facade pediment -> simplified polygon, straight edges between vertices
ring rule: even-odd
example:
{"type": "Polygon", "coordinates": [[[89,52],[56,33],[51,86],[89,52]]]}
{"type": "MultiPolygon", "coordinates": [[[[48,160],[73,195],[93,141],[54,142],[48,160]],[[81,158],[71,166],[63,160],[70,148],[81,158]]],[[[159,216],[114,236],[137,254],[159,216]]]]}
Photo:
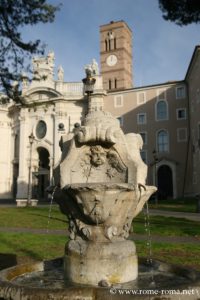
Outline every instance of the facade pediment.
{"type": "Polygon", "coordinates": [[[41,103],[50,101],[56,98],[58,98],[62,97],[62,94],[55,90],[50,88],[35,88],[25,92],[27,93],[23,95],[24,102],[28,104],[35,103],[41,103]]]}

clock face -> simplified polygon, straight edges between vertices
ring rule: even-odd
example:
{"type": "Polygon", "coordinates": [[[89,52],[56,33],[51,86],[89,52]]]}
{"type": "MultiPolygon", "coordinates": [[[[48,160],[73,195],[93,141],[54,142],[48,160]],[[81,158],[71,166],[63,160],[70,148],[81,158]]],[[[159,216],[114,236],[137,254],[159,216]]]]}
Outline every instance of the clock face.
{"type": "Polygon", "coordinates": [[[107,57],[106,62],[108,66],[112,66],[116,65],[117,61],[117,59],[116,55],[111,55],[107,57]]]}

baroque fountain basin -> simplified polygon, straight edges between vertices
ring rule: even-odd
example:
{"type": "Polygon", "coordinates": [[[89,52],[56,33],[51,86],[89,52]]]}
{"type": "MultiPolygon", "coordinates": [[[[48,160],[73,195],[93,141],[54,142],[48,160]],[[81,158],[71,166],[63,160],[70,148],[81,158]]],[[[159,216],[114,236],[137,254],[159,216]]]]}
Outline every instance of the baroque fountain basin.
{"type": "Polygon", "coordinates": [[[64,260],[66,280],[78,284],[90,284],[96,286],[101,285],[103,282],[109,285],[128,282],[136,279],[138,275],[138,259],[134,242],[129,240],[126,240],[131,229],[133,219],[141,210],[144,204],[155,190],[155,187],[147,186],[140,188],[134,186],[136,185],[129,183],[74,183],[57,190],[55,194],[55,199],[61,207],[62,212],[69,216],[69,224],[70,240],[66,243],[64,260]]]}
{"type": "Polygon", "coordinates": [[[0,300],[45,300],[49,299],[56,300],[99,300],[106,299],[113,300],[132,299],[157,300],[165,299],[170,300],[174,299],[189,300],[198,300],[200,295],[200,272],[190,269],[154,260],[150,268],[145,258],[139,260],[139,275],[137,280],[123,284],[114,284],[110,287],[95,287],[88,285],[79,285],[68,282],[64,279],[64,275],[63,258],[59,258],[53,260],[30,264],[20,265],[4,270],[0,271],[0,300]],[[152,286],[152,273],[154,281],[152,286]],[[136,293],[140,293],[138,296],[136,293]]]}
{"type": "MultiPolygon", "coordinates": [[[[63,188],[64,192],[75,201],[83,214],[88,217],[88,220],[97,225],[102,223],[107,222],[115,224],[124,223],[125,220],[122,222],[119,221],[122,219],[129,219],[135,217],[141,210],[144,204],[149,198],[151,194],[155,192],[155,187],[151,186],[146,186],[144,190],[136,188],[134,184],[128,183],[79,183],[67,185],[63,188]],[[123,208],[123,216],[121,212],[123,208]]],[[[67,196],[66,200],[58,200],[60,205],[60,201],[70,201],[67,196]]]]}

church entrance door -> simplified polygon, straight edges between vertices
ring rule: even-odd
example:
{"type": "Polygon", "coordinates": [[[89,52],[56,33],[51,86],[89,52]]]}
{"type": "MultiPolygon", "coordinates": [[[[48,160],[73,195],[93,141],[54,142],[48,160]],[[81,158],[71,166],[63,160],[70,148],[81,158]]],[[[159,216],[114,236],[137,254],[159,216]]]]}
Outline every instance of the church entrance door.
{"type": "Polygon", "coordinates": [[[34,190],[33,193],[36,198],[40,201],[47,201],[48,199],[48,194],[46,191],[46,190],[50,183],[50,175],[49,158],[49,154],[48,150],[42,147],[40,147],[37,149],[39,161],[38,164],[39,164],[38,168],[38,171],[33,173],[34,176],[33,181],[34,182],[33,189],[34,190]]]}
{"type": "Polygon", "coordinates": [[[166,165],[163,165],[159,167],[158,172],[158,195],[159,199],[164,199],[162,200],[169,198],[173,198],[173,186],[172,171],[170,167],[166,165]]]}

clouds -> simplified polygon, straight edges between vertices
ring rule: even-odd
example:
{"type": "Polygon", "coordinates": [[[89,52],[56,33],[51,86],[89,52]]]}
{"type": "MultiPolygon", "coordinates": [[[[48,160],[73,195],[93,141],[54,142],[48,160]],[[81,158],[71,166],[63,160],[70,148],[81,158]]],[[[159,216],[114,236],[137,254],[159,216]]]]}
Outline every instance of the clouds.
{"type": "MultiPolygon", "coordinates": [[[[47,50],[52,48],[55,52],[57,66],[62,65],[65,71],[65,80],[70,81],[80,81],[84,75],[83,67],[93,58],[99,59],[99,26],[112,21],[125,20],[133,32],[133,45],[134,69],[135,85],[145,85],[163,82],[175,79],[183,79],[185,75],[195,45],[199,43],[199,25],[190,25],[186,27],[179,27],[162,19],[162,15],[159,9],[157,0],[66,0],[58,13],[54,23],[38,26],[24,30],[24,35],[30,39],[35,38],[39,38],[48,44],[47,50]]],[[[51,3],[58,4],[60,0],[52,0],[51,3]]]]}

